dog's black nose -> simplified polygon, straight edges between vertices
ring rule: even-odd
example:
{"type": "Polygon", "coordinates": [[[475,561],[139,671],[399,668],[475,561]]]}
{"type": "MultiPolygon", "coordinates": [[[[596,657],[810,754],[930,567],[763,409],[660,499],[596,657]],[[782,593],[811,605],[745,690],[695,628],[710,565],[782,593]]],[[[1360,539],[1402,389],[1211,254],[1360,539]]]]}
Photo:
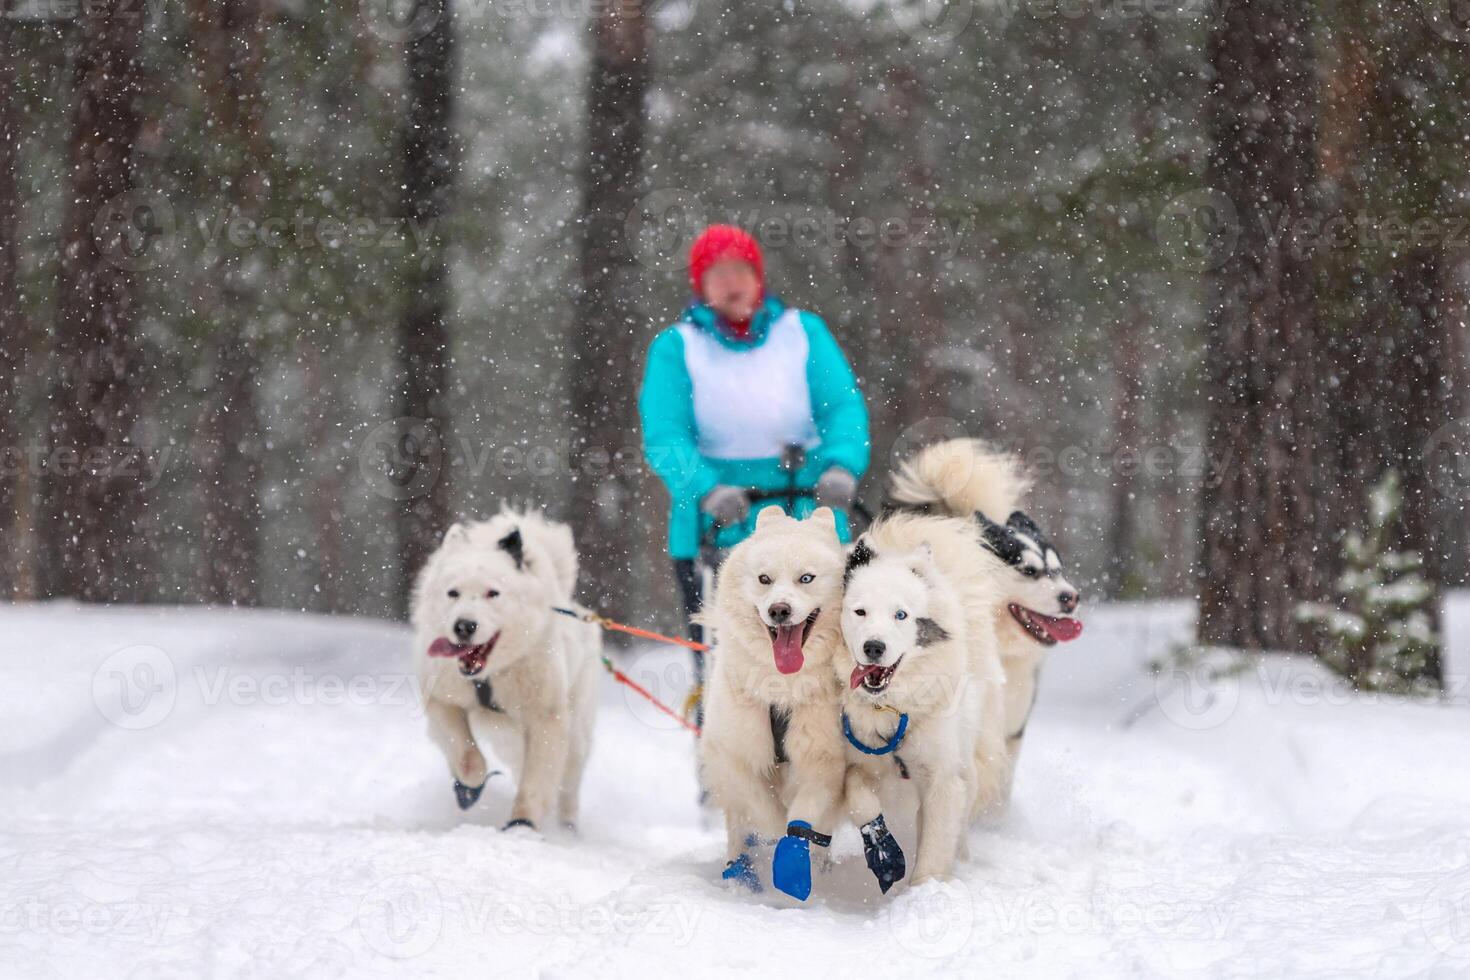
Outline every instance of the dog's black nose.
{"type": "Polygon", "coordinates": [[[772,604],[768,609],[768,615],[773,622],[779,624],[785,623],[790,619],[792,610],[789,604],[783,602],[772,604]]]}
{"type": "Polygon", "coordinates": [[[869,661],[875,663],[879,662],[883,657],[886,650],[886,645],[882,640],[871,639],[864,642],[863,647],[863,652],[869,661]]]}
{"type": "Polygon", "coordinates": [[[1064,613],[1070,613],[1076,609],[1080,601],[1079,595],[1075,592],[1069,591],[1064,591],[1058,594],[1058,602],[1064,613]]]}
{"type": "Polygon", "coordinates": [[[466,642],[473,636],[477,628],[477,622],[464,619],[458,619],[453,626],[453,631],[455,636],[461,643],[466,642]]]}

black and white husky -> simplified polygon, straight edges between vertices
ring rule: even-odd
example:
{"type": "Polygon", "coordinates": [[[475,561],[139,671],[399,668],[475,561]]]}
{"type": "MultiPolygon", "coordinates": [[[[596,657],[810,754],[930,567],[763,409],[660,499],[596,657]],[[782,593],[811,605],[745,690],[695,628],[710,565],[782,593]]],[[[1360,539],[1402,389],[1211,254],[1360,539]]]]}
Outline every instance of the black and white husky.
{"type": "Polygon", "coordinates": [[[577,557],[570,529],[535,512],[506,509],[487,521],[452,526],[417,578],[412,605],[416,657],[430,734],[448,762],[459,807],[466,809],[477,802],[489,773],[470,721],[489,736],[499,758],[519,774],[508,826],[540,827],[552,815],[569,826],[577,817],[581,779],[592,739],[601,638],[597,626],[554,613],[553,608],[570,606],[577,576],[577,557]]]}
{"type": "Polygon", "coordinates": [[[911,781],[917,793],[917,853],[913,882],[950,876],[978,797],[995,789],[981,783],[992,778],[1003,749],[1002,675],[994,638],[995,576],[963,533],[968,524],[952,519],[896,515],[876,524],[849,551],[841,628],[848,656],[834,663],[845,690],[842,724],[847,746],[845,793],[849,816],[861,831],[867,862],[884,892],[904,876],[906,860],[884,817],[906,795],[896,792],[903,781],[911,781]]]}
{"type": "Polygon", "coordinates": [[[1006,761],[995,800],[979,800],[982,809],[1003,805],[1008,799],[1026,725],[1034,705],[1040,668],[1046,652],[1058,643],[1076,639],[1083,626],[1074,616],[1081,600],[1078,589],[1065,577],[1059,554],[1037,523],[1019,509],[1030,484],[1015,456],[995,451],[977,440],[957,439],[930,446],[900,468],[891,483],[889,507],[900,512],[965,519],[974,523],[968,535],[982,548],[991,565],[1002,570],[1000,604],[996,611],[995,628],[1004,674],[1006,761]]]}

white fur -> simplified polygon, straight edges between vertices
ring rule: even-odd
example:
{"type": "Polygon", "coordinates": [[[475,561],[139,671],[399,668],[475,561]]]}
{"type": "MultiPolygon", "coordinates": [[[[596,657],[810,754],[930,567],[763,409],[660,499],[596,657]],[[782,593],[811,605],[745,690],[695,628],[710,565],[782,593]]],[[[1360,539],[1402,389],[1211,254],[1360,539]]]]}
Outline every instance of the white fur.
{"type": "Polygon", "coordinates": [[[842,623],[848,657],[834,658],[834,672],[846,691],[844,706],[854,737],[868,747],[879,748],[894,735],[901,715],[908,715],[907,731],[895,754],[871,755],[847,746],[846,796],[850,818],[860,827],[877,817],[903,777],[896,754],[916,786],[918,800],[918,841],[912,883],[950,876],[979,787],[972,746],[980,741],[987,711],[997,710],[983,703],[997,689],[999,677],[991,654],[979,654],[994,676],[979,684],[971,672],[971,645],[968,632],[972,625],[988,636],[988,618],[970,624],[960,595],[940,571],[928,545],[910,553],[880,554],[868,564],[854,569],[844,596],[842,623]],[[871,664],[895,668],[885,688],[877,693],[850,684],[853,668],[871,664]]]}
{"type": "MultiPolygon", "coordinates": [[[[955,439],[929,447],[903,465],[892,481],[892,499],[909,506],[930,506],[932,510],[964,521],[971,526],[961,531],[967,541],[979,541],[977,511],[1000,523],[1020,507],[1031,485],[1017,457],[991,449],[979,440],[955,439]]],[[[1051,616],[1065,614],[1058,602],[1059,592],[1077,590],[1062,577],[1029,578],[1012,569],[992,553],[979,548],[997,589],[994,622],[1004,680],[1003,695],[1006,747],[1003,764],[997,775],[999,789],[991,806],[1002,806],[1008,801],[1026,723],[1034,702],[1041,665],[1048,648],[1031,637],[1009,612],[1011,602],[1051,616]]],[[[1029,563],[1047,565],[1047,556],[1038,553],[1029,563]]]]}
{"type": "Polygon", "coordinates": [[[890,494],[895,501],[912,506],[930,505],[938,512],[957,517],[968,517],[978,510],[1001,522],[1018,507],[1032,484],[1015,455],[993,450],[980,440],[954,439],[930,446],[903,464],[891,479],[890,494]]]}
{"type": "Polygon", "coordinates": [[[816,830],[828,832],[840,806],[845,767],[839,709],[840,690],[832,675],[831,660],[840,643],[838,623],[842,598],[843,555],[830,508],[819,508],[804,522],[792,519],[773,506],[760,512],[754,534],[731,550],[720,570],[707,621],[718,638],[707,688],[705,723],[699,749],[703,774],[713,802],[725,812],[729,860],[740,856],[748,836],[779,838],[790,820],[807,820],[816,830]],[[776,668],[767,626],[769,606],[780,601],[791,605],[793,620],[804,619],[812,610],[821,609],[803,648],[804,661],[800,671],[782,675],[776,668]],[[770,719],[771,707],[790,713],[785,743],[788,764],[776,765],[770,719]]]}
{"type": "Polygon", "coordinates": [[[469,787],[483,786],[488,770],[471,724],[487,733],[506,765],[519,769],[519,780],[510,818],[542,827],[554,807],[559,821],[571,825],[577,817],[581,779],[592,738],[601,637],[597,627],[554,613],[551,606],[571,603],[578,563],[570,529],[535,512],[505,509],[490,520],[453,526],[416,579],[412,607],[416,654],[431,738],[444,754],[454,779],[469,787]],[[500,633],[479,678],[489,679],[498,713],[479,704],[472,678],[462,676],[457,659],[427,656],[430,645],[438,638],[454,639],[453,624],[462,618],[479,624],[471,643],[483,643],[500,633]],[[522,538],[524,564],[521,568],[498,543],[517,528],[522,538]]]}
{"type": "MultiPolygon", "coordinates": [[[[968,782],[964,793],[970,818],[1003,803],[1006,775],[1004,694],[1005,682],[997,642],[996,616],[1008,572],[978,545],[974,523],[965,519],[898,512],[875,523],[861,538],[880,556],[905,556],[927,548],[930,554],[932,601],[945,605],[949,594],[957,605],[957,626],[941,623],[957,640],[952,643],[957,652],[944,655],[962,657],[963,678],[955,679],[955,687],[967,687],[966,700],[952,709],[967,712],[959,722],[961,752],[968,746],[968,764],[961,768],[968,782]]],[[[928,708],[920,707],[920,715],[951,710],[949,705],[939,702],[928,708]]],[[[895,674],[895,682],[909,669],[907,663],[895,674]]],[[[911,715],[911,726],[927,719],[911,715]]],[[[945,660],[942,669],[951,669],[955,661],[945,660]]],[[[844,616],[852,603],[844,598],[844,616]]],[[[851,652],[854,639],[847,639],[847,646],[851,652]]]]}

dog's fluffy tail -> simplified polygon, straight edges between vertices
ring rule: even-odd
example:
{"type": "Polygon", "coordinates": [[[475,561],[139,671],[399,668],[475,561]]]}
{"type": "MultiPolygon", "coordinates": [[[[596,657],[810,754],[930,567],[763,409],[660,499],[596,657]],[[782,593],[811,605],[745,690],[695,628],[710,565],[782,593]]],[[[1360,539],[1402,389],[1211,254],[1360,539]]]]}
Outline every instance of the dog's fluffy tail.
{"type": "Polygon", "coordinates": [[[902,465],[892,478],[889,496],[890,504],[900,508],[921,508],[938,510],[950,516],[968,517],[978,510],[996,521],[1003,521],[1021,506],[1022,499],[1031,487],[1017,456],[993,449],[978,439],[953,439],[928,447],[902,465]]]}

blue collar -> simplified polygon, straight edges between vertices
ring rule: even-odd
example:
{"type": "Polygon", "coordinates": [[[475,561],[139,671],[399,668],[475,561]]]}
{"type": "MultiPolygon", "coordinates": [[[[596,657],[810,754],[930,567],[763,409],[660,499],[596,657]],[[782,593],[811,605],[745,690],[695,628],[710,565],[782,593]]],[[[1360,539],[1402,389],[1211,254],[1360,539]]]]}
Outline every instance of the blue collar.
{"type": "Polygon", "coordinates": [[[847,713],[843,711],[842,718],[843,731],[848,743],[865,754],[881,756],[895,752],[900,745],[906,733],[909,717],[906,713],[900,714],[899,723],[893,734],[882,747],[872,748],[859,741],[853,733],[847,713]]]}

